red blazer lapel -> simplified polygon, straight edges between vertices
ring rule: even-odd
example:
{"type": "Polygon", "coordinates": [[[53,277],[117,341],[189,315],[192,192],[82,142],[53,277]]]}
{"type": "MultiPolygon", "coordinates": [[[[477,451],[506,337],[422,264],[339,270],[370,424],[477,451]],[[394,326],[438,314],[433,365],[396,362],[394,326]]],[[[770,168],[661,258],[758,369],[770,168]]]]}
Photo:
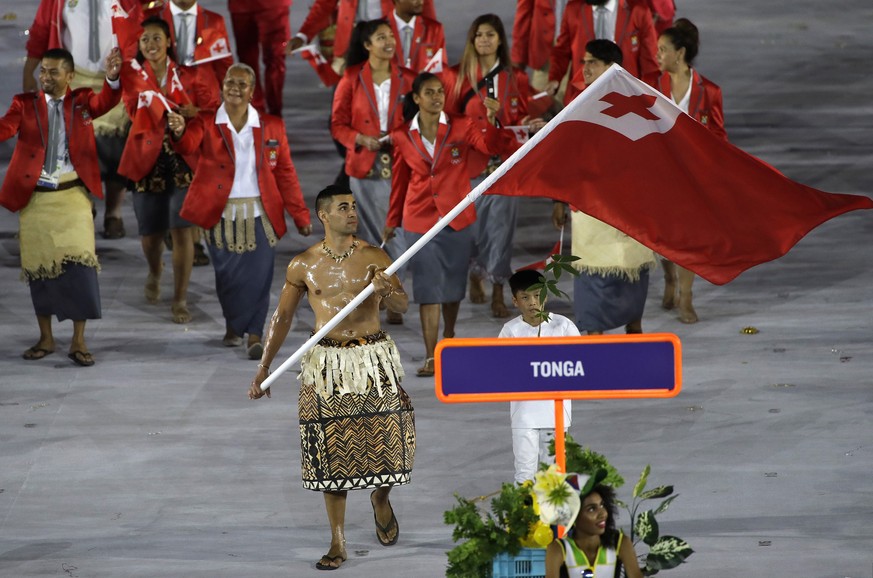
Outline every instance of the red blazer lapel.
{"type": "Polygon", "coordinates": [[[689,102],[688,114],[693,118],[698,119],[701,105],[705,91],[702,82],[701,78],[697,71],[692,69],[691,92],[689,102]]]}
{"type": "Polygon", "coordinates": [[[625,37],[627,35],[631,18],[631,10],[623,1],[619,1],[616,10],[616,27],[614,36],[616,44],[622,48],[625,37]]]}

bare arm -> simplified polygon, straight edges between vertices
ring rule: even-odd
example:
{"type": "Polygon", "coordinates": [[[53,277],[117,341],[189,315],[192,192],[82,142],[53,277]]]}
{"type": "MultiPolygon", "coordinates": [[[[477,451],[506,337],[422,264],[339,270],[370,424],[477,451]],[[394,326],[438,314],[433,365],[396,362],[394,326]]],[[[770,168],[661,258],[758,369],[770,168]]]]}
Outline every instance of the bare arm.
{"type": "Polygon", "coordinates": [[[399,278],[396,274],[389,276],[385,275],[385,270],[391,263],[391,259],[385,252],[380,249],[376,249],[379,255],[378,262],[369,267],[373,275],[371,282],[373,283],[375,292],[386,306],[393,311],[401,313],[405,313],[408,308],[408,296],[404,290],[401,282],[399,278]]]}
{"type": "Polygon", "coordinates": [[[638,560],[631,540],[626,536],[622,536],[621,543],[618,555],[625,570],[627,578],[643,578],[643,575],[639,567],[638,560]]]}
{"type": "Polygon", "coordinates": [[[22,86],[24,92],[36,92],[38,87],[35,77],[35,72],[39,65],[41,60],[37,58],[27,57],[23,69],[22,86]]]}
{"type": "Polygon", "coordinates": [[[270,389],[264,392],[259,385],[268,377],[270,365],[285,339],[290,329],[294,314],[306,290],[302,275],[302,262],[295,259],[288,266],[286,274],[286,280],[281,293],[278,305],[272,317],[267,331],[263,354],[254,379],[249,390],[249,399],[258,399],[266,393],[270,398],[270,389]]]}
{"type": "Polygon", "coordinates": [[[562,543],[556,540],[551,543],[547,546],[545,567],[546,571],[545,578],[560,578],[560,570],[564,563],[564,555],[562,543]]]}

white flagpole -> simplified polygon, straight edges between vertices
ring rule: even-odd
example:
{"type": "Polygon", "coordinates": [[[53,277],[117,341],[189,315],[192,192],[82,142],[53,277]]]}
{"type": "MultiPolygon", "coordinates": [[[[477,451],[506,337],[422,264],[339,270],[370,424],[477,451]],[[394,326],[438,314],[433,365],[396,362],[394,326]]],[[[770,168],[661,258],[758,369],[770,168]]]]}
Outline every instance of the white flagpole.
{"type": "MultiPolygon", "coordinates": [[[[493,183],[504,175],[519,159],[523,157],[542,140],[576,108],[584,100],[585,92],[581,92],[569,106],[564,109],[534,135],[480,184],[463,198],[451,211],[444,216],[423,236],[385,270],[385,274],[390,276],[407,262],[426,244],[489,188],[493,183]]],[[[261,389],[266,390],[286,371],[299,362],[303,355],[332,330],[359,305],[375,291],[371,283],[317,332],[299,347],[297,351],[270,374],[261,384],[261,389]]],[[[597,83],[621,68],[613,65],[594,82],[597,83]]]]}

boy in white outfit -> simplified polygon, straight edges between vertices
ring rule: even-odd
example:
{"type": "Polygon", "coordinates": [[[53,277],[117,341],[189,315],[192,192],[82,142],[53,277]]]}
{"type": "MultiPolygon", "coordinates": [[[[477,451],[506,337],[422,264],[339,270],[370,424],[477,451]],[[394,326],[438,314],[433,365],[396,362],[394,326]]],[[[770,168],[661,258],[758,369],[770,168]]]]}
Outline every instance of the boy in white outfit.
{"type": "MultiPolygon", "coordinates": [[[[549,456],[548,445],[554,436],[555,418],[555,405],[553,400],[510,402],[512,437],[515,468],[515,483],[522,483],[527,480],[533,480],[540,462],[552,463],[555,459],[549,456]]],[[[580,336],[579,331],[571,320],[561,315],[549,313],[547,322],[540,315],[539,289],[530,289],[535,285],[544,281],[542,274],[533,270],[522,270],[513,274],[509,280],[513,303],[521,315],[507,322],[498,337],[543,337],[580,336]]],[[[568,399],[564,404],[564,424],[567,429],[571,423],[571,403],[568,399]]]]}

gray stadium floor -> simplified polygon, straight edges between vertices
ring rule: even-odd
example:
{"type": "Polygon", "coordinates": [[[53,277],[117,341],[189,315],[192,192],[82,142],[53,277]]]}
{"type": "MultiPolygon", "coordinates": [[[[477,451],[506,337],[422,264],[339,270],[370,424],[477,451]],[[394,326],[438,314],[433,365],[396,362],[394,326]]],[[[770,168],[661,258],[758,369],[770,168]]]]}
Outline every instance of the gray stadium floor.
{"type": "MultiPolygon", "coordinates": [[[[141,295],[146,269],[137,238],[96,242],[102,262],[103,319],[88,324],[88,341],[98,365],[80,369],[65,358],[71,324],[56,326],[59,352],[41,362],[24,362],[19,355],[36,340],[36,327],[26,287],[18,281],[17,218],[4,211],[0,215],[0,328],[0,576],[141,577],[166,576],[311,576],[329,541],[321,495],[301,489],[294,384],[290,377],[275,388],[273,400],[247,401],[245,393],[255,368],[242,352],[221,347],[223,325],[210,268],[195,268],[191,285],[194,322],[184,327],[169,322],[169,303],[148,306],[141,295]]],[[[873,576],[873,354],[871,299],[873,264],[871,214],[856,212],[819,226],[783,259],[757,267],[724,287],[697,280],[695,291],[700,323],[687,327],[659,307],[660,274],[654,275],[644,325],[648,332],[676,332],[684,346],[684,390],[674,400],[577,402],[571,434],[608,456],[628,479],[651,463],[653,484],[673,484],[681,496],[660,519],[662,531],[688,539],[695,551],[687,564],[667,574],[676,578],[711,576],[866,578],[873,576]],[[757,327],[758,335],[741,334],[745,326],[757,327]]],[[[873,152],[872,5],[867,1],[685,1],[679,8],[700,27],[704,44],[698,68],[723,88],[730,140],[801,182],[825,190],[870,195],[873,152]]],[[[392,494],[403,535],[395,548],[378,546],[366,494],[351,495],[347,520],[349,560],[340,572],[361,577],[443,576],[451,537],[441,518],[455,492],[468,497],[490,493],[513,475],[507,411],[503,404],[442,406],[433,395],[433,380],[410,377],[404,382],[417,408],[418,447],[414,482],[392,494]]],[[[286,117],[295,161],[308,199],[335,176],[340,164],[326,133],[328,92],[320,87],[305,62],[290,60],[286,86],[286,117]]],[[[0,11],[18,16],[0,21],[0,106],[5,110],[19,84],[25,30],[34,15],[36,1],[5,0],[0,11]]],[[[554,243],[547,200],[526,200],[514,248],[516,266],[540,260],[554,243]]],[[[467,24],[477,13],[495,9],[510,26],[514,2],[438,0],[438,11],[448,30],[450,58],[456,60],[467,24]]],[[[496,336],[501,326],[483,305],[463,304],[459,324],[459,337],[496,336]]],[[[423,351],[416,314],[393,332],[409,374],[420,364],[423,351]]],[[[284,264],[309,242],[290,234],[280,245],[273,295],[279,292],[284,264]]],[[[313,314],[305,309],[281,353],[289,356],[308,334],[313,314]]],[[[292,12],[294,30],[301,24],[308,2],[297,1],[292,12]]],[[[14,143],[0,143],[0,159],[5,170],[14,143]]],[[[136,230],[129,199],[124,217],[130,234],[136,230]]],[[[569,303],[555,302],[552,310],[569,314],[569,303]]],[[[224,2],[205,1],[205,6],[225,12],[224,2]]]]}

